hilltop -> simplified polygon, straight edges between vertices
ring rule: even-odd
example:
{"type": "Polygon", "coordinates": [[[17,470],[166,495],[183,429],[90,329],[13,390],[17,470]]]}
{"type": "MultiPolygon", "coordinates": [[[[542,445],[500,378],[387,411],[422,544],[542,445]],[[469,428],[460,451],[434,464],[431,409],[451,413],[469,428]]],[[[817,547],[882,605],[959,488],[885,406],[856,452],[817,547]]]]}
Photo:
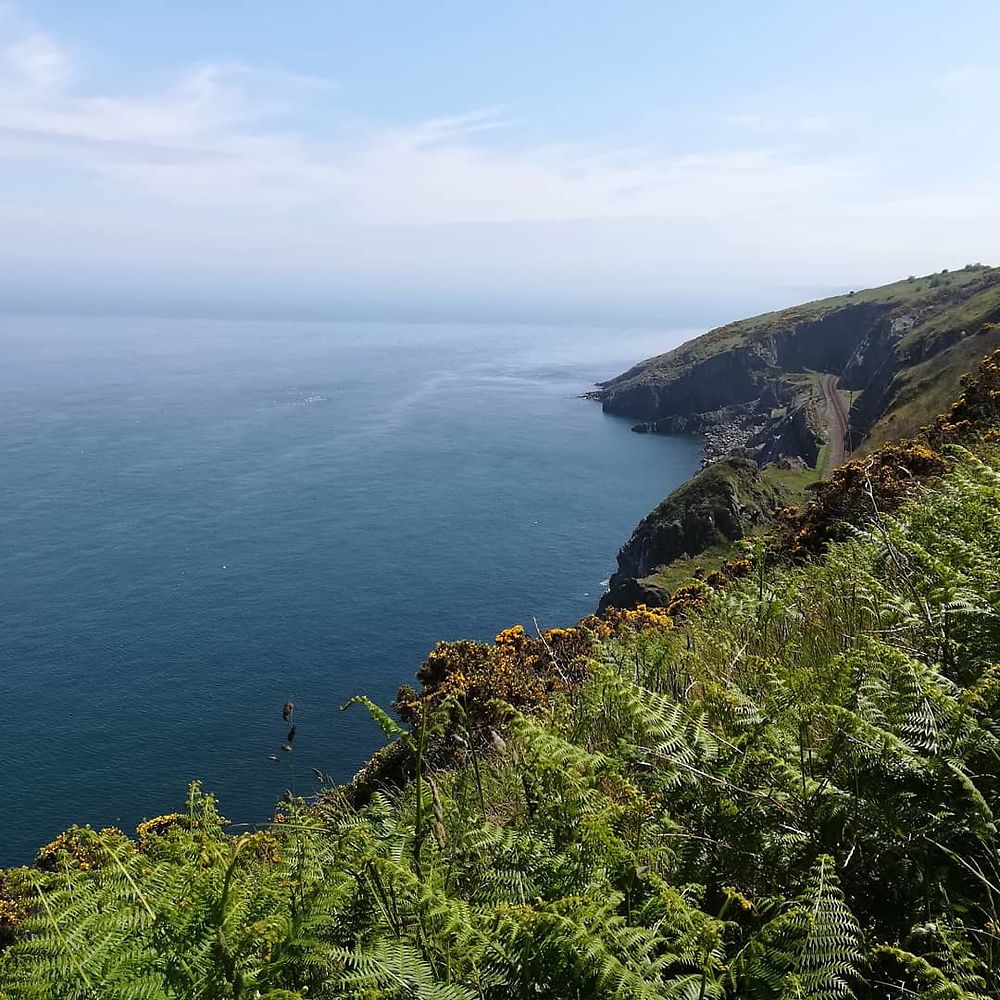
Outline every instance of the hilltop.
{"type": "Polygon", "coordinates": [[[969,264],[964,270],[910,278],[880,287],[815,301],[732,323],[710,331],[669,352],[644,361],[618,376],[600,384],[595,394],[607,412],[643,419],[651,431],[701,430],[727,423],[758,432],[754,446],[765,459],[794,453],[799,434],[791,430],[801,406],[819,400],[818,372],[836,375],[839,389],[851,393],[850,434],[855,444],[914,433],[927,417],[923,402],[933,397],[941,408],[957,394],[959,375],[997,344],[992,324],[1000,321],[1000,268],[969,264]],[[785,444],[772,444],[785,434],[785,444]]]}
{"type": "Polygon", "coordinates": [[[954,273],[948,271],[799,305],[721,326],[598,385],[592,397],[600,400],[604,411],[639,419],[633,430],[646,433],[697,433],[706,436],[705,465],[736,453],[751,461],[727,466],[725,475],[704,472],[665,500],[640,525],[622,549],[604,605],[633,606],[638,601],[659,603],[687,570],[713,569],[730,543],[762,527],[781,506],[800,502],[806,489],[839,466],[847,455],[864,456],[883,444],[913,435],[960,393],[960,378],[1000,344],[1000,269],[974,264],[954,273]],[[710,505],[703,501],[707,492],[715,494],[710,505]],[[689,497],[702,498],[692,508],[689,497]]]}

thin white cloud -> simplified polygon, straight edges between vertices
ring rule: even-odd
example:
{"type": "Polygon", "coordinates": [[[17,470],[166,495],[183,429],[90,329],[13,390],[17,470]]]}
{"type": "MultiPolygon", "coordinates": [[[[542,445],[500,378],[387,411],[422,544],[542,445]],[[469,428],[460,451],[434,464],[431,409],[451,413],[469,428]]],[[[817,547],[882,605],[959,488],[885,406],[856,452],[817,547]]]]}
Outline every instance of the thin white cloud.
{"type": "MultiPolygon", "coordinates": [[[[392,125],[366,125],[344,107],[349,97],[331,81],[230,63],[191,66],[157,93],[89,92],[71,54],[58,40],[0,15],[0,158],[40,167],[31,204],[0,191],[0,232],[23,260],[103,259],[115,267],[142,261],[212,273],[227,268],[310,277],[319,286],[327,273],[450,285],[481,280],[547,289],[656,287],[737,266],[754,274],[788,270],[782,281],[829,269],[835,261],[876,261],[890,254],[915,271],[922,253],[932,268],[938,253],[971,242],[969,257],[992,256],[969,235],[988,231],[983,214],[997,186],[975,177],[956,195],[926,189],[898,190],[885,180],[886,162],[875,153],[834,155],[809,149],[837,123],[835,115],[745,111],[721,119],[731,130],[729,145],[700,151],[652,144],[645,148],[605,148],[596,143],[519,142],[521,122],[504,108],[477,109],[392,125]],[[49,208],[60,184],[83,178],[89,198],[49,208]]],[[[976,80],[968,71],[952,82],[976,80]]]]}
{"type": "MultiPolygon", "coordinates": [[[[829,198],[861,168],[848,162],[813,162],[782,148],[703,154],[663,154],[651,150],[595,151],[575,145],[521,146],[483,142],[489,134],[518,124],[497,109],[485,109],[388,128],[355,128],[344,134],[312,139],[288,126],[304,101],[322,99],[330,106],[340,95],[323,81],[255,70],[241,65],[204,65],[187,71],[165,92],[146,96],[82,95],[55,68],[69,59],[53,57],[48,73],[40,56],[35,70],[0,80],[0,134],[4,154],[42,156],[166,203],[222,209],[311,206],[329,222],[381,225],[439,225],[528,222],[652,216],[712,218],[775,210],[783,200],[796,197],[829,198]]],[[[9,43],[8,50],[28,43],[23,39],[9,43]]]]}
{"type": "Polygon", "coordinates": [[[827,133],[833,131],[835,127],[835,121],[832,116],[819,114],[812,114],[802,116],[796,120],[795,125],[799,131],[809,134],[818,134],[827,133]]]}
{"type": "Polygon", "coordinates": [[[510,127],[517,124],[515,120],[502,118],[502,110],[495,108],[485,108],[461,115],[434,118],[419,122],[415,125],[394,128],[383,131],[381,137],[385,142],[413,148],[448,140],[455,140],[482,132],[487,132],[510,127]]]}
{"type": "Polygon", "coordinates": [[[764,115],[754,112],[727,113],[723,118],[724,123],[730,126],[743,129],[754,129],[759,128],[767,123],[764,115]]]}
{"type": "Polygon", "coordinates": [[[953,69],[941,75],[938,79],[939,86],[952,91],[982,90],[989,87],[995,87],[1000,80],[1000,66],[968,65],[953,69]]]}
{"type": "Polygon", "coordinates": [[[88,171],[151,197],[182,205],[237,206],[243,204],[312,205],[349,222],[416,225],[513,222],[652,215],[716,216],[727,211],[767,209],[780,197],[808,189],[827,194],[857,168],[840,163],[812,163],[784,150],[733,151],[715,155],[668,155],[638,151],[605,153],[569,145],[526,148],[482,142],[489,134],[518,124],[497,109],[476,109],[460,115],[434,117],[392,128],[356,128],[342,135],[311,138],[290,125],[304,104],[319,99],[334,119],[338,94],[329,82],[233,64],[202,65],[188,70],[161,94],[141,95],[86,95],[72,82],[72,57],[51,37],[35,30],[15,32],[6,39],[0,85],[0,130],[7,135],[2,149],[8,156],[29,154],[88,171]]]}
{"type": "Polygon", "coordinates": [[[722,118],[722,123],[731,129],[757,134],[816,135],[832,131],[836,124],[835,118],[830,115],[817,113],[794,115],[772,112],[768,113],[756,112],[742,112],[725,114],[722,118]]]}
{"type": "Polygon", "coordinates": [[[278,117],[296,108],[303,95],[332,88],[332,84],[292,74],[267,73],[237,64],[202,65],[186,71],[163,93],[146,96],[81,95],[66,87],[54,88],[55,78],[26,90],[23,78],[0,77],[0,127],[46,136],[138,145],[144,143],[176,146],[179,152],[188,147],[224,148],[258,123],[278,117]]]}
{"type": "Polygon", "coordinates": [[[69,79],[72,71],[72,62],[67,52],[50,36],[42,32],[34,32],[15,39],[5,46],[0,54],[0,63],[6,76],[33,89],[45,91],[64,83],[69,79]]]}

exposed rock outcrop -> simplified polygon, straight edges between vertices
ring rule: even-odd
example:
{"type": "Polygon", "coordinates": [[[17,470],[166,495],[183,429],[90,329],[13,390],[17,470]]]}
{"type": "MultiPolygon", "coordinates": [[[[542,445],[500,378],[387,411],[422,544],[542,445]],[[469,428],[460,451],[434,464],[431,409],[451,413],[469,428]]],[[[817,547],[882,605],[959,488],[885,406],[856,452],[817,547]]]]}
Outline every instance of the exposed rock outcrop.
{"type": "MultiPolygon", "coordinates": [[[[709,461],[733,449],[749,449],[761,464],[787,456],[814,463],[823,437],[823,414],[816,415],[817,386],[809,383],[809,373],[830,373],[839,376],[839,385],[853,394],[850,422],[850,440],[860,442],[912,387],[905,373],[949,351],[982,326],[1000,319],[1000,270],[972,265],[960,272],[911,279],[861,293],[828,299],[719,327],[666,354],[654,357],[601,384],[593,395],[606,411],[643,421],[635,429],[656,433],[704,433],[709,461]]],[[[959,388],[950,382],[936,393],[949,399],[959,388]]],[[[941,376],[954,382],[954,372],[942,366],[941,376]]],[[[920,376],[933,381],[935,371],[920,376]]]]}
{"type": "Polygon", "coordinates": [[[815,402],[810,399],[796,406],[783,416],[769,421],[749,440],[748,444],[759,465],[795,458],[811,468],[816,465],[824,441],[823,420],[816,408],[815,402]]]}
{"type": "Polygon", "coordinates": [[[785,500],[778,482],[801,490],[808,477],[760,475],[758,468],[774,463],[786,470],[816,468],[828,431],[829,407],[836,406],[836,445],[825,454],[836,463],[844,423],[849,450],[913,434],[958,394],[962,372],[975,368],[983,354],[1000,347],[1000,270],[972,264],[959,272],[937,274],[811,303],[719,327],[667,353],[643,362],[599,386],[589,397],[600,400],[604,411],[640,420],[632,429],[645,433],[702,435],[705,443],[703,470],[642,520],[618,554],[618,565],[602,607],[666,603],[665,581],[674,577],[656,570],[685,557],[695,556],[749,534],[785,500]],[[849,393],[830,398],[829,387],[849,393]]]}
{"type": "Polygon", "coordinates": [[[877,321],[892,308],[888,304],[845,306],[818,320],[794,322],[789,314],[781,314],[756,337],[731,335],[736,343],[718,353],[709,353],[713,341],[730,328],[723,327],[671,352],[643,362],[618,377],[600,384],[597,394],[605,411],[654,423],[668,417],[702,415],[743,404],[774,403],[788,396],[783,381],[787,372],[816,371],[841,371],[862,345],[877,321]]]}
{"type": "Polygon", "coordinates": [[[646,580],[657,568],[683,557],[697,555],[716,545],[740,539],[767,517],[782,500],[781,492],[762,478],[756,462],[751,459],[732,456],[705,468],[664,500],[639,524],[618,555],[618,569],[611,578],[609,590],[602,599],[601,606],[631,607],[638,603],[663,604],[668,595],[646,580]]]}

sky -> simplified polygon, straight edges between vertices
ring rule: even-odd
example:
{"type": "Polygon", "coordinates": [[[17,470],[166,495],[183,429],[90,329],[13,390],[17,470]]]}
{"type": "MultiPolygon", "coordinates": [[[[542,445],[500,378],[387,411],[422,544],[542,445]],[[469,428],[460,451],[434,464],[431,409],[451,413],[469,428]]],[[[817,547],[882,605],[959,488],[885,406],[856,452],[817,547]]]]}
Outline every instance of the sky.
{"type": "Polygon", "coordinates": [[[656,321],[734,318],[729,309],[779,306],[806,297],[982,261],[1000,265],[1000,5],[995,0],[819,3],[812,0],[586,0],[534,2],[277,0],[0,1],[0,309],[10,311],[541,319],[656,321]]]}

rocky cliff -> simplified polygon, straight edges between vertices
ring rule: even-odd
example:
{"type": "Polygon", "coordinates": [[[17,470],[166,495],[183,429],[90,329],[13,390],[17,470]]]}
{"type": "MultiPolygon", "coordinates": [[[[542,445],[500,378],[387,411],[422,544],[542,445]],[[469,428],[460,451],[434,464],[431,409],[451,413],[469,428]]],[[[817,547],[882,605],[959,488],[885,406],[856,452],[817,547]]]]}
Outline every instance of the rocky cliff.
{"type": "Polygon", "coordinates": [[[660,567],[742,538],[769,518],[785,494],[762,476],[756,462],[748,458],[733,456],[708,466],[672,493],[641,521],[617,556],[618,568],[611,578],[609,590],[602,599],[600,608],[632,606],[639,603],[661,604],[668,595],[651,578],[660,567]]]}
{"type": "Polygon", "coordinates": [[[1000,270],[973,264],[959,272],[938,274],[810,303],[717,328],[667,353],[645,361],[599,386],[593,395],[607,411],[639,420],[633,430],[649,433],[695,433],[705,436],[705,469],[663,501],[638,526],[618,554],[618,567],[601,607],[666,603],[670,564],[716,550],[752,532],[815,477],[829,437],[826,405],[848,411],[847,450],[863,450],[916,432],[958,395],[961,376],[1000,345],[1000,270]],[[835,386],[828,404],[820,386],[825,373],[828,391],[835,386]]]}
{"type": "MultiPolygon", "coordinates": [[[[816,419],[818,395],[814,373],[834,373],[852,396],[851,438],[861,442],[892,409],[908,387],[907,371],[944,355],[989,324],[1000,320],[1000,270],[973,265],[955,274],[939,274],[811,303],[719,327],[668,353],[649,359],[599,386],[594,394],[606,411],[642,420],[636,429],[658,433],[697,432],[709,435],[709,458],[718,458],[731,447],[749,448],[762,463],[792,457],[814,465],[822,440],[822,415],[816,419]]],[[[923,372],[925,383],[942,376],[941,397],[951,397],[958,389],[952,366],[944,364],[923,372]]]]}

